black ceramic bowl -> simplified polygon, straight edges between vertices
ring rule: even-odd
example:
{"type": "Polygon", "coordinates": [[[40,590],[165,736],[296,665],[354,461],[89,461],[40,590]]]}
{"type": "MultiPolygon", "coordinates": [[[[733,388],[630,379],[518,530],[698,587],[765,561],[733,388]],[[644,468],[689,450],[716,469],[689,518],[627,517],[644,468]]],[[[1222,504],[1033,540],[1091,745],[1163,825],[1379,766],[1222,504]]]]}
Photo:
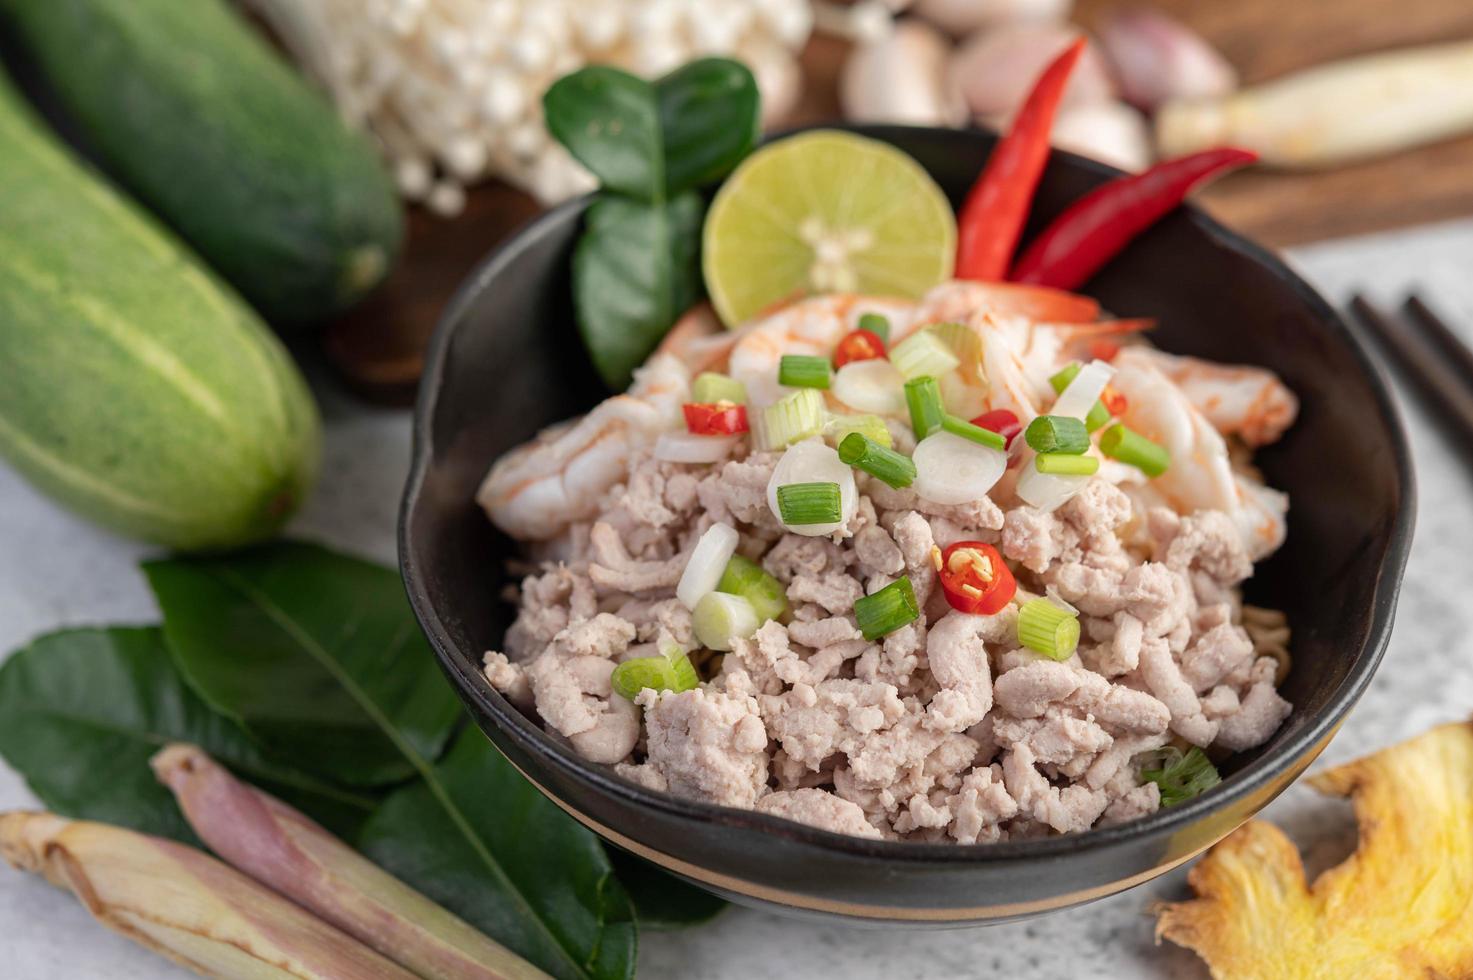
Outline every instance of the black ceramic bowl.
{"type": "MultiPolygon", "coordinates": [[[[1413,524],[1412,476],[1404,435],[1382,380],[1332,309],[1278,259],[1191,208],[1175,213],[1132,245],[1085,289],[1117,314],[1158,318],[1154,341],[1169,351],[1270,366],[1300,395],[1303,413],[1286,438],[1257,457],[1270,483],[1292,496],[1287,544],[1248,582],[1248,600],[1286,610],[1294,632],[1293,668],[1283,689],[1295,711],[1267,745],[1227,762],[1222,786],[1190,802],[1125,825],[1071,836],[968,847],[876,841],[841,836],[752,812],[691,802],[641,788],[565,750],[491,688],[479,671],[483,651],[499,647],[514,610],[499,598],[516,545],[494,529],[471,499],[490,462],[546,425],[590,408],[602,392],[577,339],[570,306],[569,259],[587,201],[579,199],[535,220],[479,267],[446,312],[432,346],[417,408],[414,459],[402,511],[400,557],[409,597],[442,665],[478,722],[503,753],[553,801],[603,837],[730,899],[799,914],[893,923],[964,924],[1023,917],[1109,895],[1168,871],[1230,832],[1287,787],[1321,751],[1368,683],[1386,645],[1413,524]]],[[[982,133],[875,126],[857,131],[895,144],[920,161],[958,206],[994,142],[982,133]]],[[[1055,154],[1039,189],[1034,220],[1045,220],[1115,172],[1072,155],[1055,154]]]]}

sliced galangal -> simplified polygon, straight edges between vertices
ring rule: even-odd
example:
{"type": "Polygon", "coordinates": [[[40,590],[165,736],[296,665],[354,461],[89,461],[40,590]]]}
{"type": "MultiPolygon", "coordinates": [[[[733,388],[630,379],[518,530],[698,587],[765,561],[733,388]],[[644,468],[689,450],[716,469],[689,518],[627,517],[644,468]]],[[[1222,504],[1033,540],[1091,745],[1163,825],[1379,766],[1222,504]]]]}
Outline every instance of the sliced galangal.
{"type": "Polygon", "coordinates": [[[1188,876],[1195,900],[1158,905],[1157,936],[1197,951],[1218,980],[1290,980],[1473,977],[1473,722],[1443,725],[1409,741],[1310,778],[1309,783],[1324,793],[1351,798],[1360,830],[1357,851],[1308,886],[1298,850],[1277,827],[1262,821],[1251,821],[1213,848],[1188,876]]]}

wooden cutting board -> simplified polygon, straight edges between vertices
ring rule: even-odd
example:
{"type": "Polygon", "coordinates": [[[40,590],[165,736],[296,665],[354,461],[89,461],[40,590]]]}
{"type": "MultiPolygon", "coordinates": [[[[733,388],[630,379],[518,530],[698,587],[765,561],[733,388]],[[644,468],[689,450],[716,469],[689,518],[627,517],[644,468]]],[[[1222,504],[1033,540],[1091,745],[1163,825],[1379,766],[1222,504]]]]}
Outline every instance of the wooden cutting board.
{"type": "MultiPolygon", "coordinates": [[[[1205,190],[1199,201],[1226,223],[1276,247],[1473,214],[1473,136],[1327,172],[1310,174],[1240,173],[1205,190]]],[[[447,221],[413,209],[405,255],[387,285],[362,308],[328,329],[324,344],[330,357],[354,387],[376,400],[402,404],[411,399],[422,367],[424,347],[447,300],[472,267],[509,233],[539,211],[532,198],[497,182],[475,189],[463,216],[447,221]]],[[[1152,0],[1154,5],[1179,17],[1216,44],[1250,84],[1325,61],[1398,46],[1473,37],[1473,0],[1152,0]]],[[[843,43],[817,37],[803,54],[807,85],[795,121],[810,124],[838,117],[835,81],[845,53],[843,43]]],[[[1077,20],[1089,27],[1115,9],[1139,5],[1135,0],[1077,0],[1077,20]]]]}

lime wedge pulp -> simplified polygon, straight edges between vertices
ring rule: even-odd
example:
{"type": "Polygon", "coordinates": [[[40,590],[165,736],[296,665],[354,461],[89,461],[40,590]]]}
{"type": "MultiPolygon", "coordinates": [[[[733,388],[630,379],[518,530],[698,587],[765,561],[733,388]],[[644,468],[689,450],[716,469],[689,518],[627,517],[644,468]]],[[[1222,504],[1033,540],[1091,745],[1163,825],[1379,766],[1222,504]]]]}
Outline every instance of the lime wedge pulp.
{"type": "Polygon", "coordinates": [[[706,219],[703,234],[703,273],[713,305],[726,325],[735,327],[777,303],[811,293],[843,293],[916,298],[951,275],[956,241],[955,219],[944,193],[917,162],[888,143],[836,130],[815,130],[786,138],[757,150],[738,167],[717,192],[706,219]]]}

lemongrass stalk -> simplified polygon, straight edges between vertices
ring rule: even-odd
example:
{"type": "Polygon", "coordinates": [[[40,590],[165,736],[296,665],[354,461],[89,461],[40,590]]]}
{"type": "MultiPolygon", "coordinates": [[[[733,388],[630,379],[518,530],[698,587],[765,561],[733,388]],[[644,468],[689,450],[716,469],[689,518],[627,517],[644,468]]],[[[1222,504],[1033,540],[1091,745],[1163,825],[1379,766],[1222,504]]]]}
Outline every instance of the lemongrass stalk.
{"type": "Polygon", "coordinates": [[[155,774],[174,794],[192,828],[209,847],[237,869],[335,925],[426,980],[520,980],[547,976],[439,905],[388,874],[296,810],[241,781],[195,746],[176,744],[162,749],[151,761],[155,774]]]}
{"type": "Polygon", "coordinates": [[[1436,141],[1473,130],[1473,42],[1461,41],[1381,52],[1321,65],[1217,99],[1170,102],[1159,111],[1156,124],[1158,147],[1163,157],[1174,157],[1212,146],[1233,145],[1256,151],[1265,165],[1294,169],[1327,167],[1436,141]]]}
{"type": "Polygon", "coordinates": [[[99,923],[203,976],[282,980],[414,980],[414,975],[351,937],[201,851],[171,841],[100,823],[74,821],[45,812],[0,813],[0,854],[16,868],[44,875],[50,882],[74,893],[99,923]]]}

